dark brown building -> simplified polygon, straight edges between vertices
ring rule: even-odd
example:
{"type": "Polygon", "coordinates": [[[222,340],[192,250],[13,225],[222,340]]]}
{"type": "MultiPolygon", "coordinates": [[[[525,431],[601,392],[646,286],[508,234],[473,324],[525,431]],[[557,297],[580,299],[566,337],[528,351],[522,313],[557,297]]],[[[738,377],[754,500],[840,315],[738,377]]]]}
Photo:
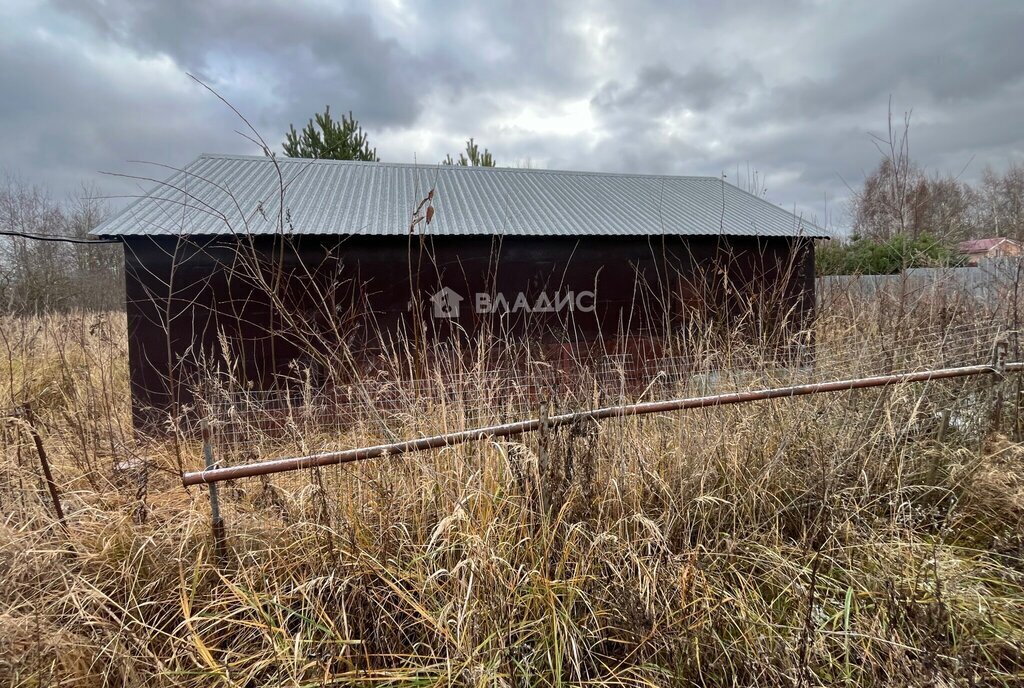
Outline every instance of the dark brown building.
{"type": "Polygon", "coordinates": [[[658,341],[696,316],[786,318],[796,328],[812,314],[814,303],[814,239],[824,236],[820,229],[763,200],[715,178],[606,174],[518,169],[449,167],[204,155],[93,233],[121,239],[125,247],[131,380],[136,421],[163,416],[185,398],[200,372],[216,369],[263,389],[316,364],[312,352],[367,351],[418,338],[467,340],[484,332],[518,336],[560,347],[585,348],[598,341],[606,352],[636,340],[658,341]]]}

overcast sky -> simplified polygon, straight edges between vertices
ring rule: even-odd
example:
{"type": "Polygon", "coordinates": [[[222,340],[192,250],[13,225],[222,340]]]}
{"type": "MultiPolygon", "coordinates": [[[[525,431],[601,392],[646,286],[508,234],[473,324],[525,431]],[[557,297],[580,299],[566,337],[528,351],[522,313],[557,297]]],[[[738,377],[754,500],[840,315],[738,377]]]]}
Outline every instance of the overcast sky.
{"type": "Polygon", "coordinates": [[[881,2],[714,1],[678,2],[404,2],[400,0],[354,3],[308,0],[2,0],[0,12],[0,166],[61,196],[87,181],[106,194],[133,193],[132,187],[99,171],[166,176],[131,159],[181,166],[202,152],[259,153],[235,131],[243,126],[225,106],[186,75],[195,74],[233,103],[277,149],[290,122],[299,125],[327,103],[336,111],[354,111],[384,161],[435,162],[460,150],[469,135],[490,149],[500,164],[564,169],[710,175],[746,178],[748,167],[763,174],[769,200],[841,227],[848,184],[856,187],[879,158],[868,132],[883,132],[890,95],[898,117],[913,107],[912,156],[930,171],[977,178],[987,164],[999,169],[1024,157],[1024,3],[917,0],[881,2]]]}

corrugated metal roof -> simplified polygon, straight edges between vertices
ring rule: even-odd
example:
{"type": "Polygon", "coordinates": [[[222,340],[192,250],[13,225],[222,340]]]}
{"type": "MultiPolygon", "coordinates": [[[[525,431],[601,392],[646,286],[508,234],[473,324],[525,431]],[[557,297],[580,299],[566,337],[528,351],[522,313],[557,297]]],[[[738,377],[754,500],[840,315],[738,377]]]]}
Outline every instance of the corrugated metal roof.
{"type": "Polygon", "coordinates": [[[277,158],[277,166],[270,158],[205,154],[92,232],[97,236],[267,234],[279,232],[282,179],[284,189],[285,233],[316,235],[408,235],[414,208],[434,188],[432,224],[419,226],[418,231],[434,235],[622,236],[637,235],[827,236],[820,228],[777,206],[716,178],[402,164],[277,158]]]}
{"type": "Polygon", "coordinates": [[[980,253],[984,253],[1000,245],[1001,243],[1009,241],[1013,244],[1019,243],[1005,237],[994,237],[990,238],[978,239],[963,241],[958,244],[958,251],[965,254],[980,253]]]}

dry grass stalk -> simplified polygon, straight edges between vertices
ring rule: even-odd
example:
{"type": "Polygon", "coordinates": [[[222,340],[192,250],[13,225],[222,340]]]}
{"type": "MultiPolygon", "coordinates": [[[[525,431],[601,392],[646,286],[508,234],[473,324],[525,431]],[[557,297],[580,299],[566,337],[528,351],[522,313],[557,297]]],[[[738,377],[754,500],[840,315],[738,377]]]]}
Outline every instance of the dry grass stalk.
{"type": "MultiPolygon", "coordinates": [[[[490,442],[275,479],[241,481],[221,491],[231,562],[218,574],[205,494],[178,486],[176,450],[167,442],[132,437],[121,316],[79,314],[6,319],[1,408],[32,400],[65,502],[70,537],[57,528],[25,438],[3,427],[0,530],[0,674],[10,685],[468,685],[889,684],[1019,684],[1024,674],[1024,449],[980,423],[988,389],[967,383],[919,385],[645,418],[552,432],[543,441],[490,442]],[[944,408],[954,408],[943,442],[933,440],[944,408]]],[[[344,434],[301,432],[250,439],[263,452],[369,442],[387,433],[456,427],[481,414],[479,386],[468,385],[407,411],[405,423],[356,423],[344,434]]],[[[889,311],[867,307],[823,319],[816,338],[822,349],[874,331],[895,342],[889,311]]],[[[901,316],[906,340],[952,327],[950,313],[929,307],[901,316]]],[[[896,359],[909,366],[935,350],[933,341],[922,349],[883,347],[879,365],[896,359]]],[[[452,358],[431,374],[439,381],[472,380],[472,364],[452,358]]],[[[777,373],[761,370],[685,383],[740,386],[777,373]]],[[[186,444],[181,454],[194,468],[202,462],[198,444],[186,444]]],[[[729,351],[709,341],[704,357],[729,351]]]]}

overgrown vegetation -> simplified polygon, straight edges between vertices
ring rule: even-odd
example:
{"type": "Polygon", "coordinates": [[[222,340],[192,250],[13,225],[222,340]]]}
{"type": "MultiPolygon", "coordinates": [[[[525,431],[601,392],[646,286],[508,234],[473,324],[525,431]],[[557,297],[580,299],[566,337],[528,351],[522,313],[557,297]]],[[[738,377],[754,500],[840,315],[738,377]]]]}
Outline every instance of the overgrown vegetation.
{"type": "MultiPolygon", "coordinates": [[[[202,398],[157,438],[131,432],[123,314],[76,312],[0,320],[0,513],[0,676],[12,685],[340,686],[345,685],[645,686],[658,685],[1021,685],[1024,675],[1024,454],[1021,448],[1020,379],[943,381],[579,425],[537,436],[477,442],[429,452],[223,485],[220,500],[229,533],[224,557],[212,547],[208,494],[180,486],[179,472],[202,466],[201,449],[185,421],[211,412],[202,398]],[[68,520],[61,528],[40,471],[25,404],[49,457],[68,520]]],[[[530,371],[554,371],[580,404],[606,403],[606,390],[597,386],[597,363],[631,399],[768,386],[782,379],[827,379],[988,359],[998,328],[1020,322],[1016,283],[995,303],[898,293],[865,302],[853,293],[824,304],[813,330],[796,339],[814,346],[780,366],[771,295],[761,292],[744,309],[733,291],[742,338],[713,316],[716,301],[698,298],[677,341],[655,343],[660,351],[686,352],[681,376],[658,371],[637,387],[613,359],[562,370],[562,360],[533,358],[530,371]]],[[[218,444],[218,460],[241,461],[365,444],[493,420],[498,411],[539,412],[541,402],[528,374],[488,374],[479,361],[520,359],[520,343],[489,337],[467,343],[467,357],[432,347],[418,336],[379,354],[375,370],[333,370],[359,414],[318,416],[311,382],[273,409],[271,429],[250,426],[234,445],[218,444]]],[[[339,337],[337,347],[304,346],[329,367],[355,360],[339,337]]],[[[274,301],[298,345],[323,336],[274,301]]],[[[937,249],[919,237],[892,248],[905,261],[937,249]]],[[[247,381],[227,375],[208,386],[247,391],[247,381]]],[[[254,287],[280,297],[252,260],[254,287]]],[[[213,424],[222,435],[239,409],[231,408],[213,424]]],[[[294,382],[313,378],[297,368],[294,382]]]]}
{"type": "MultiPolygon", "coordinates": [[[[488,441],[418,455],[226,485],[220,494],[229,532],[229,557],[220,568],[210,542],[208,501],[203,491],[180,488],[175,447],[169,440],[135,441],[130,432],[122,315],[76,315],[4,319],[0,407],[32,403],[69,514],[67,535],[56,524],[23,418],[4,419],[0,538],[0,674],[9,685],[610,685],[1019,685],[1024,675],[1024,452],[1012,439],[1020,416],[1008,382],[1000,427],[992,427],[991,383],[941,383],[796,399],[576,427],[542,438],[488,441]],[[955,410],[941,441],[936,439],[943,409],[955,410]]],[[[882,300],[843,311],[835,303],[819,323],[817,376],[867,369],[879,361],[931,361],[939,352],[916,332],[972,332],[979,311],[947,302],[919,303],[912,312],[882,300]],[[860,336],[878,344],[851,357],[850,343],[860,336]]],[[[421,401],[407,417],[437,427],[460,426],[473,411],[455,369],[432,371],[450,393],[442,405],[421,401]]],[[[350,426],[344,436],[297,435],[295,449],[377,441],[382,428],[371,423],[350,426]]],[[[201,465],[199,447],[186,438],[179,452],[190,469],[201,465]]]]}

